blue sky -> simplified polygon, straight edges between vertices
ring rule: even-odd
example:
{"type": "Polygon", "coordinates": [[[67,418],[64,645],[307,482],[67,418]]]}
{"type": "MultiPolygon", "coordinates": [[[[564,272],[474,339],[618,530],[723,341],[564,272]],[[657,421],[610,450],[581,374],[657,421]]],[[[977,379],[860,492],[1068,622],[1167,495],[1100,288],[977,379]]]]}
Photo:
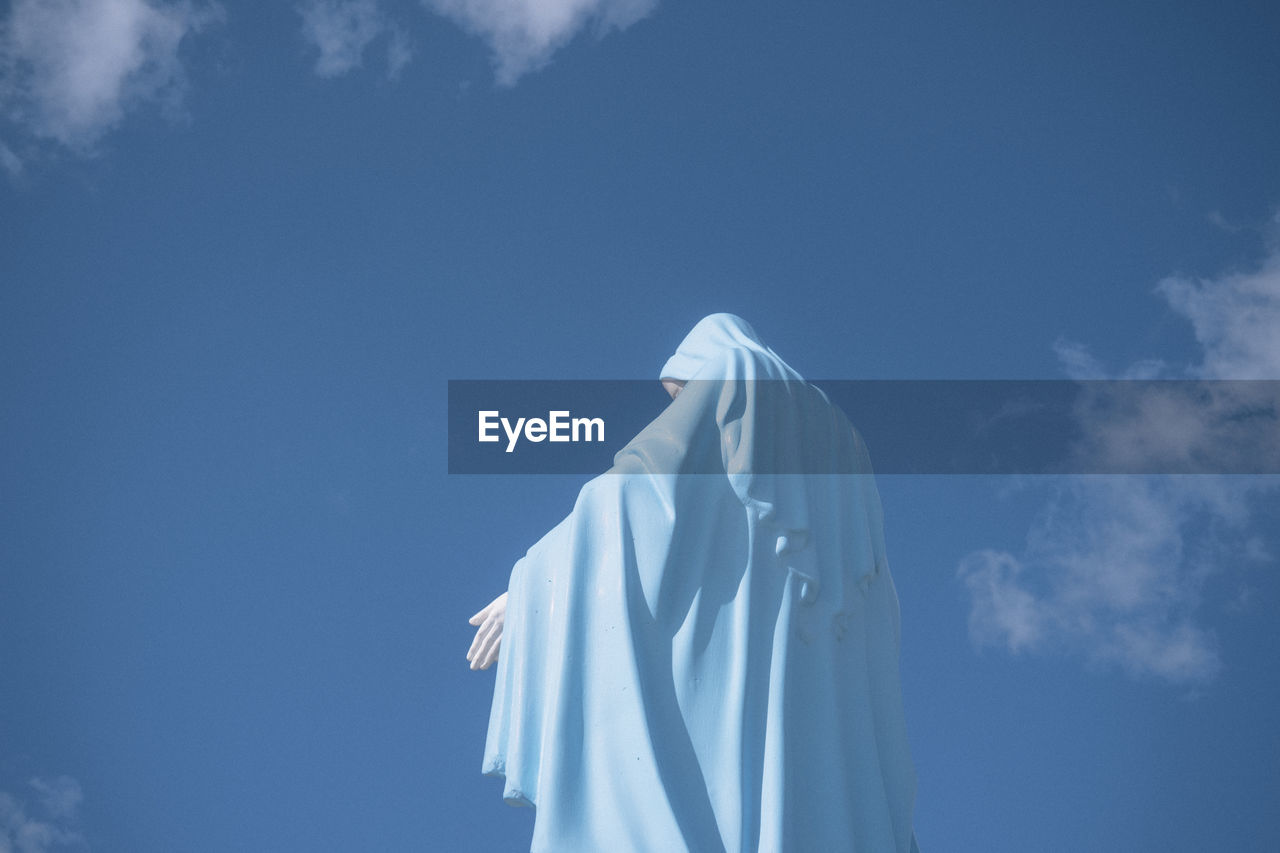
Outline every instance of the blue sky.
{"type": "MultiPolygon", "coordinates": [[[[527,850],[531,813],[502,805],[500,782],[478,775],[493,674],[467,670],[468,617],[504,588],[511,563],[569,508],[580,478],[450,478],[444,471],[447,378],[652,378],[686,330],[707,312],[734,311],[806,376],[837,378],[1052,378],[1094,376],[1280,378],[1280,10],[1268,2],[886,3],[691,3],[674,0],[336,0],[296,3],[14,0],[0,6],[0,851],[527,850]]],[[[925,851],[1280,849],[1280,693],[1275,482],[882,477],[888,550],[903,607],[903,687],[919,783],[916,826],[925,851]]]]}

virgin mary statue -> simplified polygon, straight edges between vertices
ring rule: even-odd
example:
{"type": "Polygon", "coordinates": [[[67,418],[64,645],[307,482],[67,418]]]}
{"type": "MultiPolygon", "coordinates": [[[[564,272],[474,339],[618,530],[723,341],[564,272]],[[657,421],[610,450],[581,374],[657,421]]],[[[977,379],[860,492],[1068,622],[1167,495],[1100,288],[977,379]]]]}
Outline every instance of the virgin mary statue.
{"type": "Polygon", "coordinates": [[[536,807],[532,853],[764,853],[910,853],[917,850],[912,825],[915,778],[905,730],[899,675],[899,605],[885,554],[881,507],[866,449],[843,413],[764,344],[743,319],[718,313],[698,322],[660,372],[673,402],[615,456],[613,468],[584,485],[571,512],[514,564],[507,593],[471,619],[480,628],[468,656],[476,669],[498,660],[482,772],[505,778],[504,800],[536,807]]]}

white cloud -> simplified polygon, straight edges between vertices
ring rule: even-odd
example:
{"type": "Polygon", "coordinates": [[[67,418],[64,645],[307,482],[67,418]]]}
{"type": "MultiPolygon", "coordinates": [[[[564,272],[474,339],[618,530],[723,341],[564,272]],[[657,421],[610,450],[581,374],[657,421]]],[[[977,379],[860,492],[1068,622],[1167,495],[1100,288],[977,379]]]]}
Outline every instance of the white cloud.
{"type": "Polygon", "coordinates": [[[1280,470],[1280,446],[1276,416],[1280,409],[1280,384],[1256,382],[1153,382],[1132,387],[1092,383],[1083,384],[1073,412],[1081,435],[1073,449],[1078,470],[1099,470],[1135,473],[1280,470]]]}
{"type": "Polygon", "coordinates": [[[1236,233],[1247,229],[1230,221],[1218,210],[1214,210],[1209,213],[1206,218],[1208,222],[1221,230],[1230,233],[1236,233]]]}
{"type": "Polygon", "coordinates": [[[5,792],[0,792],[0,853],[66,853],[88,849],[84,838],[77,828],[78,811],[82,796],[79,784],[72,778],[64,776],[49,780],[38,778],[30,780],[29,785],[38,794],[37,816],[28,812],[27,803],[5,792]]]}
{"type": "Polygon", "coordinates": [[[386,37],[387,65],[388,77],[395,79],[412,57],[412,51],[407,35],[387,17],[377,0],[305,0],[296,7],[302,18],[303,37],[318,53],[314,70],[321,77],[341,76],[362,65],[366,50],[377,39],[386,37]]]}
{"type": "Polygon", "coordinates": [[[1077,380],[1097,380],[1115,378],[1121,379],[1144,380],[1159,378],[1168,371],[1164,360],[1150,358],[1139,360],[1130,365],[1113,377],[1104,366],[1090,351],[1086,345],[1060,337],[1054,344],[1053,348],[1062,368],[1069,378],[1077,380]]]}
{"type": "Polygon", "coordinates": [[[0,165],[6,172],[12,176],[18,176],[23,170],[23,165],[21,159],[2,141],[0,141],[0,165]]]}
{"type": "MultiPolygon", "coordinates": [[[[1264,543],[1250,530],[1258,497],[1280,485],[1275,477],[1151,476],[1066,477],[1051,482],[1049,498],[1030,529],[1022,555],[987,548],[965,556],[957,570],[970,595],[969,633],[976,645],[1002,647],[1013,653],[1059,651],[1079,653],[1095,663],[1117,665],[1129,673],[1179,684],[1204,683],[1218,674],[1223,661],[1202,599],[1207,582],[1222,582],[1229,569],[1272,559],[1264,543]]],[[[1127,378],[1280,379],[1280,244],[1273,242],[1263,262],[1253,269],[1204,280],[1165,279],[1155,291],[1190,322],[1202,351],[1200,362],[1175,373],[1164,362],[1148,358],[1112,374],[1082,345],[1061,340],[1054,345],[1064,369],[1074,379],[1127,378]]],[[[1084,452],[1124,470],[1164,470],[1211,447],[1258,448],[1247,430],[1274,429],[1274,422],[1240,419],[1238,412],[1280,406],[1272,388],[1228,385],[1216,387],[1209,401],[1184,399],[1172,390],[1154,388],[1116,408],[1087,398],[1076,414],[1086,438],[1084,452]]],[[[1230,606],[1245,606],[1250,591],[1240,583],[1230,606]]]]}
{"type": "Polygon", "coordinates": [[[1152,676],[1179,684],[1204,682],[1216,675],[1222,665],[1214,635],[1203,623],[1203,586],[1230,564],[1255,560],[1256,540],[1248,535],[1251,501],[1264,484],[1240,478],[1109,476],[1066,478],[1053,482],[1048,500],[1028,533],[1025,551],[1019,556],[996,550],[976,551],[962,559],[959,571],[971,597],[970,634],[976,645],[1004,647],[1013,652],[1077,651],[1096,663],[1116,664],[1134,676],[1152,676]]]}
{"type": "Polygon", "coordinates": [[[387,77],[392,80],[398,79],[400,74],[413,58],[413,48],[407,34],[401,29],[397,27],[392,29],[387,48],[387,77]]]}
{"type": "Polygon", "coordinates": [[[178,50],[183,40],[222,15],[220,6],[187,2],[163,3],[152,0],[14,0],[7,19],[0,26],[0,107],[22,130],[39,139],[50,140],[81,154],[90,153],[101,136],[119,124],[127,112],[147,102],[160,101],[170,106],[179,104],[185,88],[185,74],[178,50]]]}
{"type": "MultiPolygon", "coordinates": [[[[1158,290],[1174,309],[1189,319],[1205,354],[1202,363],[1189,369],[1190,375],[1199,378],[1238,379],[1280,379],[1280,246],[1274,246],[1263,263],[1255,269],[1231,273],[1215,280],[1193,280],[1181,277],[1167,278],[1158,285],[1158,290]]],[[[1280,233],[1280,218],[1274,226],[1280,233]]]]}
{"type": "Polygon", "coordinates": [[[34,778],[28,783],[38,794],[45,809],[55,818],[74,818],[83,800],[82,788],[76,780],[68,776],[61,776],[53,779],[34,778]]]}
{"type": "Polygon", "coordinates": [[[1034,594],[1020,586],[1019,577],[1023,570],[1023,564],[1009,553],[984,549],[970,554],[962,561],[960,572],[972,597],[970,620],[971,636],[980,646],[1005,642],[1013,653],[1036,648],[1042,640],[1045,621],[1044,609],[1034,594]]]}
{"type": "Polygon", "coordinates": [[[492,51],[497,83],[504,86],[513,85],[524,74],[544,66],[555,52],[574,38],[584,27],[592,26],[598,37],[614,30],[623,30],[645,17],[657,6],[657,0],[422,0],[428,7],[454,21],[468,31],[484,39],[492,51]]]}
{"type": "Polygon", "coordinates": [[[1070,378],[1081,380],[1105,379],[1107,374],[1104,367],[1090,351],[1086,345],[1061,338],[1055,342],[1053,348],[1061,366],[1070,378]]]}

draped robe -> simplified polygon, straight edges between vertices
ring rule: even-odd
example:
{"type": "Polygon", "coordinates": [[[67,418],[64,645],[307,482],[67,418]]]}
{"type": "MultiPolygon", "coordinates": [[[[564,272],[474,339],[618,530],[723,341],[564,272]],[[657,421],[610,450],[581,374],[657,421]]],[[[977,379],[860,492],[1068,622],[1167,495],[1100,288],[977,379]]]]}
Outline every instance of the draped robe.
{"type": "Polygon", "coordinates": [[[899,679],[899,605],[885,556],[880,505],[866,449],[844,415],[758,339],[741,319],[721,313],[699,322],[661,373],[688,383],[671,405],[616,455],[613,468],[584,485],[570,514],[527,551],[513,568],[482,771],[505,778],[504,799],[536,808],[532,852],[741,853],[745,851],[908,853],[916,849],[911,823],[915,778],[907,744],[899,679]]]}

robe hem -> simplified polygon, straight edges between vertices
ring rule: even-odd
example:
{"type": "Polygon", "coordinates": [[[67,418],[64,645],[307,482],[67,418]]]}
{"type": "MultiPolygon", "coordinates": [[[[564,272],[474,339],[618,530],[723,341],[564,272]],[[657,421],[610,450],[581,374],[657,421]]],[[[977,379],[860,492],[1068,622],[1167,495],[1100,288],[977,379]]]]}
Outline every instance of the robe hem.
{"type": "MultiPolygon", "coordinates": [[[[513,787],[509,783],[504,787],[503,799],[508,806],[535,808],[536,804],[532,798],[521,791],[513,787]]],[[[504,770],[496,766],[482,770],[482,774],[488,777],[499,778],[508,781],[504,770]]]]}

